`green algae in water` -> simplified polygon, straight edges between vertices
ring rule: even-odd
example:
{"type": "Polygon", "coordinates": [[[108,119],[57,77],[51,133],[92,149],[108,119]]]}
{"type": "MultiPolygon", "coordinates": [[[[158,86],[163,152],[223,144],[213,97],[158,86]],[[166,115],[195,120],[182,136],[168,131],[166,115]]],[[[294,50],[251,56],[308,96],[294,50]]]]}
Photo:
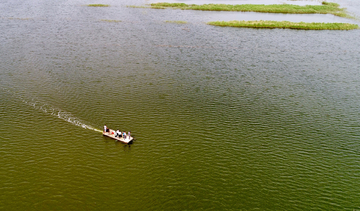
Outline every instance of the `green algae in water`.
{"type": "Polygon", "coordinates": [[[231,27],[235,27],[258,28],[286,28],[290,29],[309,30],[346,30],[359,29],[358,25],[354,24],[344,23],[310,23],[300,22],[278,21],[237,21],[233,20],[235,21],[222,21],[208,22],[207,24],[211,25],[220,26],[227,27],[225,26],[231,27]]]}
{"type": "Polygon", "coordinates": [[[252,4],[231,5],[227,4],[206,4],[202,5],[179,3],[170,3],[162,2],[160,3],[152,3],[150,7],[155,9],[162,8],[170,8],[188,10],[218,11],[229,11],[250,12],[273,13],[296,14],[332,14],[337,16],[351,18],[351,16],[347,14],[345,8],[339,8],[339,4],[327,2],[322,2],[322,5],[307,5],[303,6],[287,4],[276,4],[268,5],[260,4],[262,5],[252,4]]]}
{"type": "Polygon", "coordinates": [[[93,7],[108,7],[111,5],[103,4],[89,4],[86,6],[93,7]]]}

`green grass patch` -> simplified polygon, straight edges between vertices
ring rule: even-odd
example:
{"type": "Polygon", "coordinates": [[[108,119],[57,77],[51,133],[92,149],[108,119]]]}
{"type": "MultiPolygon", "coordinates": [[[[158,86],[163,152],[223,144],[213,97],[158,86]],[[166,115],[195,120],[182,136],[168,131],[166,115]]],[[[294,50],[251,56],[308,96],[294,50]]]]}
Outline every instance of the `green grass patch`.
{"type": "Polygon", "coordinates": [[[299,22],[279,21],[217,21],[213,22],[208,22],[207,24],[211,25],[227,27],[235,27],[258,28],[283,28],[303,30],[348,30],[357,29],[360,27],[359,26],[355,24],[343,23],[311,23],[299,22]]]}
{"type": "Polygon", "coordinates": [[[123,22],[120,20],[110,20],[106,19],[102,19],[99,21],[110,22],[115,22],[113,23],[123,22]]]}
{"type": "Polygon", "coordinates": [[[322,5],[326,5],[334,7],[339,7],[339,4],[330,2],[323,1],[322,4],[322,5]]]}
{"type": "Polygon", "coordinates": [[[322,2],[322,5],[307,5],[303,6],[287,4],[260,5],[252,4],[231,5],[225,4],[208,4],[200,5],[180,3],[168,3],[164,2],[162,3],[152,3],[150,7],[155,9],[160,8],[170,8],[188,10],[218,11],[231,11],[250,12],[273,13],[298,14],[331,14],[342,17],[352,17],[347,14],[345,8],[339,8],[339,4],[327,2],[322,2]]]}
{"type": "Polygon", "coordinates": [[[172,23],[181,24],[185,24],[188,22],[184,21],[164,21],[167,23],[172,23]]]}
{"type": "Polygon", "coordinates": [[[103,4],[89,4],[86,6],[93,7],[108,7],[111,5],[103,4]]]}
{"type": "Polygon", "coordinates": [[[128,5],[125,7],[132,8],[144,8],[159,9],[166,9],[166,7],[154,5],[152,6],[148,5],[150,6],[144,6],[132,5],[128,5]]]}

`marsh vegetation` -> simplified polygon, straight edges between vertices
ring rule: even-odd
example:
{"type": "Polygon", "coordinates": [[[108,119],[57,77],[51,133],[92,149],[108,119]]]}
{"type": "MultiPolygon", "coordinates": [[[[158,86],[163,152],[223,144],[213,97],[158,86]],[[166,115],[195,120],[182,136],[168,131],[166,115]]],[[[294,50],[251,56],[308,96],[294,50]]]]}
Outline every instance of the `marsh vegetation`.
{"type": "Polygon", "coordinates": [[[111,5],[103,4],[89,4],[86,6],[93,7],[108,7],[111,5]]]}
{"type": "Polygon", "coordinates": [[[346,30],[359,29],[358,25],[354,24],[344,23],[311,23],[299,22],[279,21],[217,21],[213,22],[208,22],[209,25],[234,27],[258,28],[286,28],[290,29],[309,30],[346,30]]]}
{"type": "Polygon", "coordinates": [[[346,9],[342,8],[339,8],[339,4],[327,2],[322,2],[322,5],[307,5],[303,6],[287,4],[260,5],[252,4],[231,5],[227,4],[206,4],[202,5],[179,3],[152,3],[150,8],[159,9],[170,8],[188,10],[218,11],[229,11],[250,12],[273,13],[298,14],[332,14],[337,16],[350,18],[351,16],[347,14],[346,9]]]}

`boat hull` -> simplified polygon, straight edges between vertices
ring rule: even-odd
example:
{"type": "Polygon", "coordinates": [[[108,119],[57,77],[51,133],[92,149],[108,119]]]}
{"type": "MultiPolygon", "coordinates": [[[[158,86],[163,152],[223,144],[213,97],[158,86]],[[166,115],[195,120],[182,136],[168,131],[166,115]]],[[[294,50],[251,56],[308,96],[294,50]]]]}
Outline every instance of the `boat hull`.
{"type": "Polygon", "coordinates": [[[109,129],[109,132],[103,132],[103,136],[105,136],[111,138],[115,140],[123,143],[130,144],[134,139],[134,138],[130,136],[131,137],[127,137],[125,140],[123,137],[115,137],[116,132],[113,130],[109,129]]]}

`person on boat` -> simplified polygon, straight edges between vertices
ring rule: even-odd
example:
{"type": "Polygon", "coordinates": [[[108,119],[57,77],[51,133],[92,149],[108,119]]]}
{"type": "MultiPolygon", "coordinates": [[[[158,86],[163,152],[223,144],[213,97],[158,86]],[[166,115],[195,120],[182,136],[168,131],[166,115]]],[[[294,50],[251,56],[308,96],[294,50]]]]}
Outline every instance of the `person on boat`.
{"type": "Polygon", "coordinates": [[[119,138],[123,137],[122,136],[122,132],[120,130],[119,132],[119,138]]]}
{"type": "Polygon", "coordinates": [[[123,134],[123,138],[126,139],[126,131],[124,131],[123,134]]]}
{"type": "Polygon", "coordinates": [[[104,133],[108,132],[108,129],[106,125],[104,125],[104,130],[103,131],[104,133]]]}
{"type": "Polygon", "coordinates": [[[118,129],[115,134],[115,137],[119,137],[120,139],[121,133],[119,130],[120,129],[118,129]]]}
{"type": "Polygon", "coordinates": [[[128,132],[128,137],[131,138],[131,131],[128,132]]]}

